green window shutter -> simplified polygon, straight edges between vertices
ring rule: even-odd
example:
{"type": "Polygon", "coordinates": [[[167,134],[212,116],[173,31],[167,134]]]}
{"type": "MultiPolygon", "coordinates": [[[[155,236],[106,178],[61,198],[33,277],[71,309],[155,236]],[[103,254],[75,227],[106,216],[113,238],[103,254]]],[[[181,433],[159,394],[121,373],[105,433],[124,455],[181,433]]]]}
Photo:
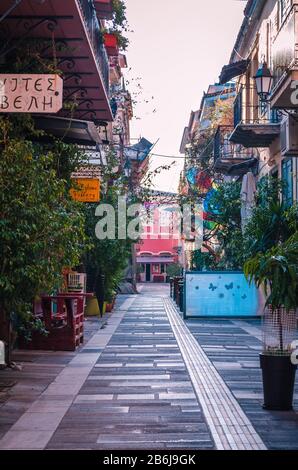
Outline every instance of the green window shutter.
{"type": "Polygon", "coordinates": [[[292,158],[288,158],[290,159],[284,160],[282,162],[282,179],[286,184],[286,185],[283,191],[283,202],[285,207],[290,207],[293,203],[293,165],[292,158]]]}

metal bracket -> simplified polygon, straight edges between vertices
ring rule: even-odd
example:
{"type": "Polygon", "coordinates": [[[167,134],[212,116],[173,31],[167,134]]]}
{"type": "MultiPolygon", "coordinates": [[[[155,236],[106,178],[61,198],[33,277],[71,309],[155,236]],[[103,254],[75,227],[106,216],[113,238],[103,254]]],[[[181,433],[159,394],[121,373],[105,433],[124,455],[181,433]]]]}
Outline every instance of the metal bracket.
{"type": "MultiPolygon", "coordinates": [[[[7,18],[7,20],[14,18],[21,18],[17,25],[23,24],[24,32],[12,46],[8,46],[10,45],[13,39],[13,33],[11,33],[9,39],[5,43],[0,52],[0,56],[6,55],[13,50],[17,48],[21,45],[23,41],[31,32],[35,30],[39,27],[46,24],[48,29],[52,34],[58,26],[57,18],[53,17],[11,17],[13,16],[7,18]],[[38,21],[32,24],[29,20],[33,18],[38,18],[38,21]]],[[[7,31],[4,33],[4,37],[8,35],[9,29],[8,25],[6,24],[7,31]]]]}

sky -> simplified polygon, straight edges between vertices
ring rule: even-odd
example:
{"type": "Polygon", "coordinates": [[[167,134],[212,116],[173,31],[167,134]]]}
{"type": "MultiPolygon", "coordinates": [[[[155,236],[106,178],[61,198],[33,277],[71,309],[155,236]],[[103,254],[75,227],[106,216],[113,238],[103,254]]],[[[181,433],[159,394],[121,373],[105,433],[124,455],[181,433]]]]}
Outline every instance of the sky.
{"type": "MultiPolygon", "coordinates": [[[[126,72],[128,87],[137,103],[134,110],[135,116],[131,123],[131,137],[136,139],[142,136],[156,144],[153,153],[180,157],[179,150],[184,128],[188,123],[191,110],[199,109],[201,98],[208,85],[217,81],[222,67],[228,63],[243,17],[245,1],[231,0],[126,0],[128,22],[133,33],[129,33],[130,44],[126,54],[129,67],[126,72]]],[[[177,190],[179,176],[184,160],[180,158],[170,170],[164,171],[155,178],[155,189],[172,192],[177,190]]],[[[151,170],[161,165],[170,164],[174,159],[151,156],[151,170]]]]}

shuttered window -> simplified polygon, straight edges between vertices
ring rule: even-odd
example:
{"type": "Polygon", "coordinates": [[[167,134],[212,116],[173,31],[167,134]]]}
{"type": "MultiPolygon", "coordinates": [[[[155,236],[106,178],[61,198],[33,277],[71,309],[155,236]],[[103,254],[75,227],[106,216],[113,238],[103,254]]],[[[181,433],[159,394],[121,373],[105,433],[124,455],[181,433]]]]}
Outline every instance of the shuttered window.
{"type": "Polygon", "coordinates": [[[279,0],[279,16],[280,20],[279,27],[281,26],[283,22],[286,18],[291,8],[292,4],[292,0],[279,0]]]}
{"type": "Polygon", "coordinates": [[[290,159],[284,160],[282,162],[282,179],[285,183],[285,186],[283,190],[283,203],[285,207],[290,207],[293,203],[293,162],[292,158],[288,158],[290,159]]]}

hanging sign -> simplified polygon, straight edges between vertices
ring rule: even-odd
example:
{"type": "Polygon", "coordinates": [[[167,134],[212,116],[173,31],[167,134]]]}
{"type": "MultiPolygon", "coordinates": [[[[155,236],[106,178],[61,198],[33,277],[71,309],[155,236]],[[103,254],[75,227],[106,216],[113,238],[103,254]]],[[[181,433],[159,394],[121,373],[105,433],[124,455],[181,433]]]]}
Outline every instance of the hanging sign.
{"type": "Polygon", "coordinates": [[[99,179],[82,178],[74,179],[74,181],[79,188],[72,188],[70,191],[71,196],[75,201],[82,202],[100,202],[100,183],[99,179]]]}
{"type": "Polygon", "coordinates": [[[63,107],[63,80],[59,75],[55,74],[0,74],[0,113],[57,113],[63,107]]]}

